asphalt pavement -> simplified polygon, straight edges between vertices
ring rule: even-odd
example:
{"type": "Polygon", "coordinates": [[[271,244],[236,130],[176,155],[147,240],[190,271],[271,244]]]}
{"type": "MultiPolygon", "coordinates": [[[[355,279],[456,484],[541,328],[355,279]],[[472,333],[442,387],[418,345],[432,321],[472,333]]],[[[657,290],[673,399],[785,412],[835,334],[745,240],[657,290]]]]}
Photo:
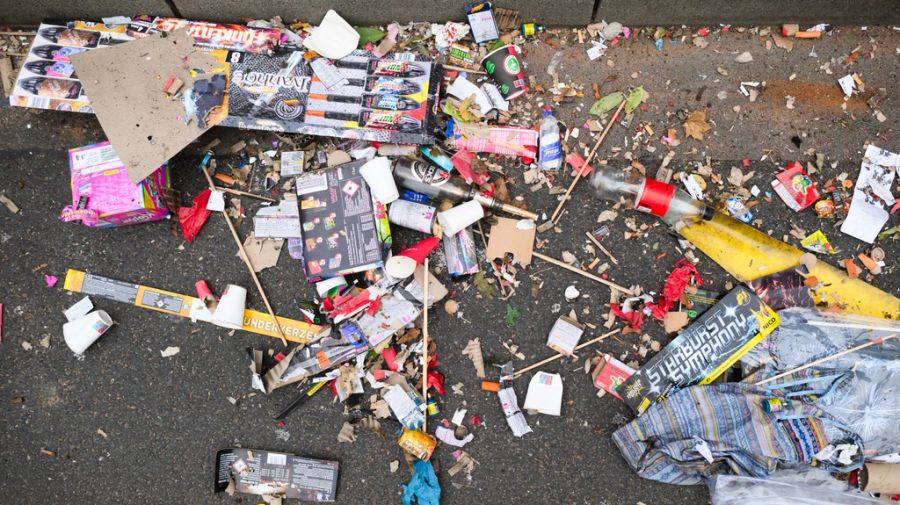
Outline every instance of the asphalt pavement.
{"type": "MultiPolygon", "coordinates": [[[[71,201],[66,149],[105,140],[99,124],[89,115],[0,108],[0,190],[22,208],[15,216],[0,206],[0,301],[3,305],[0,383],[0,496],[8,503],[256,503],[255,498],[213,494],[215,451],[237,445],[338,460],[341,464],[337,503],[396,503],[410,475],[389,424],[382,436],[362,428],[355,444],[338,443],[336,436],[346,417],[329,392],[321,392],[279,426],[271,418],[294,393],[289,387],[267,396],[252,394],[246,347],[285,351],[277,339],[219,328],[98,298],[93,301],[118,323],[78,360],[62,340],[63,310],[81,298],[61,289],[67,268],[190,294],[196,279],[206,279],[215,291],[230,283],[253,287],[221,216],[213,215],[196,240],[188,245],[170,220],[103,231],[59,221],[59,211],[71,201]],[[60,277],[56,288],[45,285],[45,273],[60,277]],[[178,345],[180,353],[162,358],[160,350],[178,345]],[[396,474],[388,468],[394,459],[402,462],[396,474]]],[[[767,38],[750,32],[711,37],[707,48],[692,46],[690,38],[658,50],[649,39],[623,43],[596,62],[587,61],[581,45],[526,45],[528,71],[549,87],[546,65],[555,50],[564,51],[559,80],[585,86],[585,98],[573,98],[558,108],[561,121],[580,128],[592,101],[590,83],[599,82],[604,93],[642,84],[651,96],[626,129],[616,125],[600,154],[614,166],[624,166],[629,151],[653,172],[668,150],[658,139],[671,126],[681,140],[671,166],[677,170],[708,164],[724,178],[733,165],[756,173],[746,185],[768,190],[775,173],[789,161],[810,161],[823,152],[827,163],[815,177],[822,182],[845,172],[855,180],[866,141],[898,152],[898,33],[886,28],[845,28],[819,41],[797,41],[792,52],[766,47],[767,38]],[[679,112],[709,106],[712,129],[704,141],[684,138],[679,112]],[[836,79],[849,71],[859,73],[866,84],[865,94],[842,105],[836,79]],[[737,91],[740,81],[768,81],[759,99],[752,103],[737,91]],[[652,125],[653,151],[633,143],[641,122],[652,125]],[[840,61],[858,45],[863,55],[847,68],[840,61]],[[743,50],[755,55],[748,65],[732,61],[743,50]],[[883,123],[874,117],[874,108],[887,115],[883,123]]],[[[485,420],[466,450],[478,462],[470,479],[445,474],[453,459],[447,446],[436,452],[444,503],[548,503],[622,505],[702,504],[709,500],[705,487],[672,486],[641,479],[626,466],[609,435],[634,417],[624,404],[610,397],[598,398],[582,363],[596,350],[645,362],[637,353],[640,335],[630,334],[598,344],[576,362],[559,361],[544,370],[562,373],[565,387],[562,416],[529,416],[534,433],[513,438],[494,394],[482,391],[471,363],[460,351],[470,338],[480,337],[487,361],[499,363],[511,358],[503,343],[516,343],[527,358],[515,362],[520,367],[550,354],[545,339],[555,317],[574,308],[580,319],[602,327],[610,292],[606,287],[537,260],[517,275],[521,285],[509,299],[479,297],[471,283],[452,283],[441,273],[461,311],[453,317],[439,308],[432,312],[431,333],[438,343],[439,366],[449,385],[462,384],[459,394],[449,391],[439,404],[445,416],[462,407],[485,420]],[[578,287],[583,297],[569,304],[562,295],[569,284],[578,287]],[[511,328],[503,320],[509,306],[522,315],[511,328]]],[[[681,252],[673,235],[653,217],[622,210],[604,244],[620,259],[609,275],[616,282],[658,291],[681,252]],[[624,218],[649,227],[643,238],[626,240],[624,218]]],[[[809,232],[822,229],[841,253],[821,259],[834,264],[869,247],[837,230],[833,219],[819,219],[811,209],[795,214],[776,197],[752,208],[763,229],[796,245],[792,225],[809,232]]],[[[585,184],[577,187],[557,230],[542,234],[542,253],[558,258],[566,250],[589,262],[584,235],[609,204],[592,199],[585,184]]],[[[315,296],[298,263],[283,253],[278,266],[261,272],[260,278],[278,314],[300,318],[299,304],[315,296]]],[[[205,185],[196,169],[200,146],[218,136],[225,146],[240,139],[271,140],[265,133],[216,128],[172,160],[174,183],[185,203],[205,185]]],[[[511,195],[521,195],[532,210],[550,212],[558,201],[545,190],[532,193],[521,178],[522,166],[504,162],[511,195]]],[[[870,281],[887,292],[900,293],[900,281],[893,266],[900,252],[897,238],[879,241],[890,268],[870,281]]],[[[699,268],[710,289],[724,291],[731,278],[698,251],[699,268]]],[[[397,230],[395,250],[421,237],[413,232],[397,230]]],[[[649,322],[644,332],[664,343],[669,340],[657,323],[649,322]]],[[[250,288],[248,306],[264,309],[258,294],[250,288]]],[[[527,388],[527,376],[515,384],[521,401],[527,388]]],[[[238,228],[243,237],[252,230],[250,218],[238,228]]],[[[258,205],[245,199],[249,218],[258,205]]]]}

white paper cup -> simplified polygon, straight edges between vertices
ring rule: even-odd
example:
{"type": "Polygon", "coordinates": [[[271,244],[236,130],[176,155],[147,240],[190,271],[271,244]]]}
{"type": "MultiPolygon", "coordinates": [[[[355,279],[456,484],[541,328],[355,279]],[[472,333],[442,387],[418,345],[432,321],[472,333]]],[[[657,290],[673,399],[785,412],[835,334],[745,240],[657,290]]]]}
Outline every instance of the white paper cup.
{"type": "Polygon", "coordinates": [[[471,200],[445,211],[438,213],[437,218],[442,227],[443,234],[449,237],[454,235],[460,231],[473,224],[484,217],[484,210],[479,202],[471,200]]]}
{"type": "Polygon", "coordinates": [[[229,284],[222,295],[217,307],[213,315],[212,323],[217,325],[232,329],[243,329],[243,316],[245,311],[247,290],[240,286],[229,284]]]}
{"type": "Polygon", "coordinates": [[[69,348],[76,354],[80,355],[114,324],[110,316],[103,310],[98,310],[89,313],[83,317],[67,323],[63,327],[64,339],[69,348]]]}
{"type": "Polygon", "coordinates": [[[385,204],[393,202],[399,198],[399,192],[392,173],[390,160],[385,157],[378,156],[364,164],[360,169],[360,173],[363,177],[370,188],[375,199],[385,204]]]}
{"type": "Polygon", "coordinates": [[[329,292],[336,288],[347,286],[346,279],[342,276],[337,276],[332,278],[321,281],[315,284],[317,293],[320,298],[325,298],[329,292]]]}

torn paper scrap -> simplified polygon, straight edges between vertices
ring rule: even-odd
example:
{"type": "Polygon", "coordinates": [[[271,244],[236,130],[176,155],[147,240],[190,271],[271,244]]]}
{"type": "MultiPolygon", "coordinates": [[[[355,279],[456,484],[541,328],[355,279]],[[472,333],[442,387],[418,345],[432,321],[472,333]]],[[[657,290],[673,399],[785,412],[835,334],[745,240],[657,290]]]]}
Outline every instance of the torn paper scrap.
{"type": "Polygon", "coordinates": [[[483,357],[479,339],[476,338],[469,341],[461,353],[470,358],[476,370],[476,374],[478,378],[485,378],[485,373],[483,357]]]}
{"type": "MultiPolygon", "coordinates": [[[[243,245],[251,265],[255,272],[259,272],[267,268],[276,266],[284,243],[284,239],[262,238],[257,238],[254,234],[250,234],[245,240],[243,245]]],[[[236,253],[239,257],[240,252],[236,253]]]]}
{"type": "Polygon", "coordinates": [[[78,302],[74,304],[64,311],[64,315],[69,322],[77,320],[88,314],[94,307],[92,302],[88,296],[86,296],[78,302]]]}
{"type": "Polygon", "coordinates": [[[516,261],[524,265],[529,265],[532,257],[536,232],[536,228],[533,222],[529,220],[520,220],[498,217],[497,224],[492,226],[486,252],[488,259],[503,258],[508,253],[512,254],[516,261]]]}
{"type": "Polygon", "coordinates": [[[222,103],[226,81],[224,60],[228,52],[222,50],[209,50],[197,47],[185,28],[163,35],[154,35],[95,51],[88,51],[71,56],[71,60],[87,95],[91,97],[91,107],[133,182],[140,182],[225,116],[222,103]],[[186,88],[198,96],[190,104],[196,111],[198,121],[185,122],[189,114],[181,100],[174,100],[161,89],[160,76],[163,80],[170,74],[184,82],[186,88]]]}
{"type": "Polygon", "coordinates": [[[297,200],[283,200],[277,205],[260,208],[253,220],[254,222],[254,235],[258,238],[301,238],[300,212],[297,200]]]}
{"type": "Polygon", "coordinates": [[[520,437],[532,431],[519,407],[517,397],[513,385],[512,377],[514,373],[514,369],[511,361],[504,364],[501,368],[501,387],[498,393],[498,397],[507,422],[515,437],[520,437]]]}
{"type": "Polygon", "coordinates": [[[854,189],[849,210],[840,231],[865,242],[872,243],[889,218],[889,213],[885,206],[891,207],[896,201],[891,192],[896,172],[900,167],[900,155],[877,147],[873,145],[869,145],[866,150],[859,175],[854,189]]]}
{"type": "Polygon", "coordinates": [[[176,355],[180,352],[180,348],[176,346],[168,346],[167,348],[161,351],[161,356],[164,358],[170,357],[176,355]]]}

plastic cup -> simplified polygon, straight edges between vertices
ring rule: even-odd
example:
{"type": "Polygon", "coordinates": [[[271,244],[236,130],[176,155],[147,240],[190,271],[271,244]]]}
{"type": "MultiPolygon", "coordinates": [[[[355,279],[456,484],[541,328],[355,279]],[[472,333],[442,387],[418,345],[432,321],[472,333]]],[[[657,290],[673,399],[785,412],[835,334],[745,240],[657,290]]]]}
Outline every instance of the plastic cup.
{"type": "Polygon", "coordinates": [[[496,83],[502,97],[506,100],[511,100],[525,93],[528,88],[520,55],[521,53],[518,47],[512,44],[507,44],[490,52],[482,59],[481,63],[486,72],[496,83]]]}
{"type": "Polygon", "coordinates": [[[247,290],[240,286],[229,284],[224,291],[213,315],[212,322],[217,325],[232,329],[243,329],[243,316],[245,311],[247,290]]]}
{"type": "Polygon", "coordinates": [[[341,288],[347,286],[346,279],[342,276],[338,276],[318,282],[315,285],[317,293],[320,298],[325,298],[326,296],[330,296],[341,288]]]}
{"type": "Polygon", "coordinates": [[[360,173],[363,177],[370,188],[375,199],[383,203],[387,204],[399,199],[399,192],[395,181],[392,174],[391,163],[388,158],[379,156],[374,158],[363,165],[360,169],[360,173]]]}
{"type": "Polygon", "coordinates": [[[98,310],[89,313],[83,317],[67,323],[63,327],[64,339],[69,348],[76,354],[80,355],[114,324],[110,316],[103,310],[98,310]]]}
{"type": "Polygon", "coordinates": [[[443,234],[449,237],[454,235],[484,217],[484,209],[478,201],[471,200],[456,206],[446,211],[438,213],[438,220],[442,227],[443,234]]]}

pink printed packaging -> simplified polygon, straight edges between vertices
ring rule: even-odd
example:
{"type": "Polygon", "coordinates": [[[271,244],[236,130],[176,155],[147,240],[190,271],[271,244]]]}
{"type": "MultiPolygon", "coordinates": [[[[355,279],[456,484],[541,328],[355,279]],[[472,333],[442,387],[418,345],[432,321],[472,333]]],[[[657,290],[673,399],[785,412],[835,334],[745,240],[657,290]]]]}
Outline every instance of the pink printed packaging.
{"type": "Polygon", "coordinates": [[[109,141],[69,150],[69,163],[71,172],[72,204],[64,208],[59,219],[65,221],[80,221],[87,226],[103,228],[121,226],[159,220],[167,217],[169,213],[164,201],[164,194],[170,183],[168,165],[163,165],[142,181],[136,184],[131,181],[125,168],[109,141]]]}

